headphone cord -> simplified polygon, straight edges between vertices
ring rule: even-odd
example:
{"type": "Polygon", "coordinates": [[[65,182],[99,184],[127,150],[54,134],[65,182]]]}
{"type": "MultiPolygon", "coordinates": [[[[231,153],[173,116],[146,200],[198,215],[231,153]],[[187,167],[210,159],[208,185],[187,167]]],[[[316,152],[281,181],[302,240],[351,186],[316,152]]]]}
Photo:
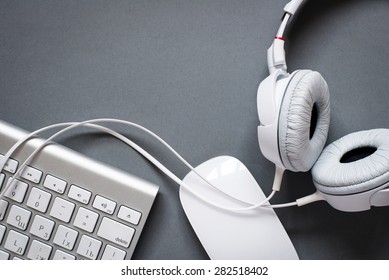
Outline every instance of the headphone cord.
{"type": "Polygon", "coordinates": [[[0,162],[0,170],[2,170],[7,161],[18,148],[31,138],[44,131],[60,127],[65,127],[51,136],[38,146],[21,165],[17,170],[14,175],[7,183],[5,187],[0,193],[0,199],[4,196],[16,179],[20,177],[26,165],[47,145],[55,138],[76,127],[85,126],[99,130],[109,134],[129,145],[147,159],[158,168],[166,175],[178,184],[185,188],[198,198],[215,207],[229,211],[246,211],[261,207],[279,208],[295,206],[300,206],[298,200],[294,202],[284,204],[270,205],[268,203],[279,189],[282,179],[282,173],[277,168],[273,184],[273,190],[267,198],[259,204],[253,205],[230,196],[217,188],[200,174],[197,171],[197,170],[178,154],[170,145],[157,135],[143,126],[124,120],[104,118],[102,119],[96,119],[79,122],[74,122],[60,123],[44,127],[33,132],[27,135],[16,143],[5,155],[2,162],[0,162]],[[175,156],[204,181],[209,185],[223,193],[225,195],[249,206],[238,208],[231,208],[216,204],[199,194],[175,175],[162,164],[141,147],[123,135],[115,131],[104,126],[98,125],[95,123],[105,123],[103,122],[124,124],[130,126],[135,127],[149,134],[160,142],[172,152],[175,156]]]}

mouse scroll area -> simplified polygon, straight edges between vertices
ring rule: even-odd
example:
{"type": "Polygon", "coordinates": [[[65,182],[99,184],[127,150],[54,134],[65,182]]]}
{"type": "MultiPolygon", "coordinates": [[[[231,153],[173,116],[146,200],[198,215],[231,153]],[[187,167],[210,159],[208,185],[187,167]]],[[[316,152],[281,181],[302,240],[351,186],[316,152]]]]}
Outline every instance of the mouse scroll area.
{"type": "MultiPolygon", "coordinates": [[[[200,241],[211,259],[221,260],[226,259],[244,260],[255,259],[262,259],[297,260],[298,256],[288,235],[273,209],[261,207],[256,209],[243,211],[231,211],[225,210],[206,202],[194,195],[186,187],[180,186],[180,199],[184,210],[190,222],[200,241]]],[[[235,158],[228,156],[222,156],[211,159],[196,167],[196,171],[214,185],[216,189],[205,182],[193,171],[187,174],[183,180],[192,191],[199,194],[215,204],[230,208],[242,208],[252,204],[261,203],[266,197],[253,177],[244,164],[235,158]]]]}

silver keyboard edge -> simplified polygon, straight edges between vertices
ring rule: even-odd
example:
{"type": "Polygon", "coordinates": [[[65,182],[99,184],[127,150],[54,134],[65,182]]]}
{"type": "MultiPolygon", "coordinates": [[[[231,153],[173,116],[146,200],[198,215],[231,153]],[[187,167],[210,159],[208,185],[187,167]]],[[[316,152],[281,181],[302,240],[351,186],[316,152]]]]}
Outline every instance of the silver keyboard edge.
{"type": "MultiPolygon", "coordinates": [[[[116,214],[121,205],[132,207],[142,213],[142,218],[140,223],[134,227],[136,231],[129,249],[133,252],[140,236],[150,210],[159,189],[158,186],[147,181],[127,173],[121,170],[87,157],[77,152],[58,144],[54,143],[45,147],[29,165],[41,170],[46,174],[49,169],[51,174],[63,179],[72,178],[72,182],[68,182],[66,193],[68,192],[71,183],[81,187],[93,188],[93,194],[111,194],[109,198],[114,199],[117,204],[116,214]],[[106,190],[113,182],[115,185],[115,189],[106,190]],[[85,174],[92,175],[94,176],[85,176],[85,174]]],[[[0,153],[5,154],[14,144],[29,132],[27,132],[4,121],[0,120],[0,153]]],[[[36,138],[30,140],[10,158],[17,158],[20,164],[30,155],[33,150],[41,144],[44,140],[36,138]]],[[[126,259],[132,257],[127,255],[126,259]]]]}

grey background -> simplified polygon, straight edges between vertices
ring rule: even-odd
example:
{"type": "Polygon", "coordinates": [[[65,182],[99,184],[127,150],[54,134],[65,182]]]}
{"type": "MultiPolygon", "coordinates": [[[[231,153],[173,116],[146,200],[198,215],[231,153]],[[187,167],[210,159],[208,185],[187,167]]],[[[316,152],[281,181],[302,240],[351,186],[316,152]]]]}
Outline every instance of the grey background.
{"type": "MultiPolygon", "coordinates": [[[[137,1],[133,0],[31,1],[0,0],[0,118],[28,130],[33,130],[52,123],[102,117],[122,118],[142,124],[161,136],[195,166],[212,157],[226,154],[237,157],[246,164],[267,195],[270,191],[274,168],[260,153],[256,133],[257,124],[256,93],[259,82],[267,76],[266,51],[279,25],[285,0],[159,0],[137,1]]],[[[331,124],[328,143],[354,131],[388,126],[388,47],[389,0],[353,1],[318,0],[307,2],[286,33],[289,71],[304,68],[320,71],[329,84],[331,92],[331,124]]],[[[177,185],[164,176],[139,155],[113,139],[97,134],[75,134],[60,139],[61,143],[94,158],[122,169],[160,185],[160,190],[143,234],[134,255],[134,259],[207,259],[206,255],[190,226],[180,205],[177,185]]],[[[323,201],[306,207],[276,210],[302,259],[389,259],[389,208],[379,208],[361,213],[343,213],[333,209],[323,201]]],[[[310,173],[287,173],[283,182],[282,191],[273,202],[288,202],[314,191],[310,173]]],[[[189,171],[157,143],[140,132],[122,127],[116,127],[140,143],[182,178],[189,171]]]]}

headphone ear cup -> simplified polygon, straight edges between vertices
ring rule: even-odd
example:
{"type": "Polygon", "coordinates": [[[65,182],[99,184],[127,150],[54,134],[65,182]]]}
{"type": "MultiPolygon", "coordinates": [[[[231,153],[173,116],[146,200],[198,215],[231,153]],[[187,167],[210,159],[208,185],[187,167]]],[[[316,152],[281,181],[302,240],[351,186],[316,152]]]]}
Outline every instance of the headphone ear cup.
{"type": "Polygon", "coordinates": [[[299,70],[293,73],[285,92],[280,111],[278,131],[279,150],[282,161],[286,169],[297,172],[301,172],[308,171],[313,166],[320,154],[325,144],[329,128],[330,118],[330,103],[328,85],[320,73],[309,70],[299,70]]]}
{"type": "Polygon", "coordinates": [[[324,150],[312,169],[312,173],[313,181],[317,189],[323,193],[334,195],[349,195],[368,191],[383,185],[389,181],[389,129],[376,129],[357,132],[347,135],[327,146],[324,150]]]}

